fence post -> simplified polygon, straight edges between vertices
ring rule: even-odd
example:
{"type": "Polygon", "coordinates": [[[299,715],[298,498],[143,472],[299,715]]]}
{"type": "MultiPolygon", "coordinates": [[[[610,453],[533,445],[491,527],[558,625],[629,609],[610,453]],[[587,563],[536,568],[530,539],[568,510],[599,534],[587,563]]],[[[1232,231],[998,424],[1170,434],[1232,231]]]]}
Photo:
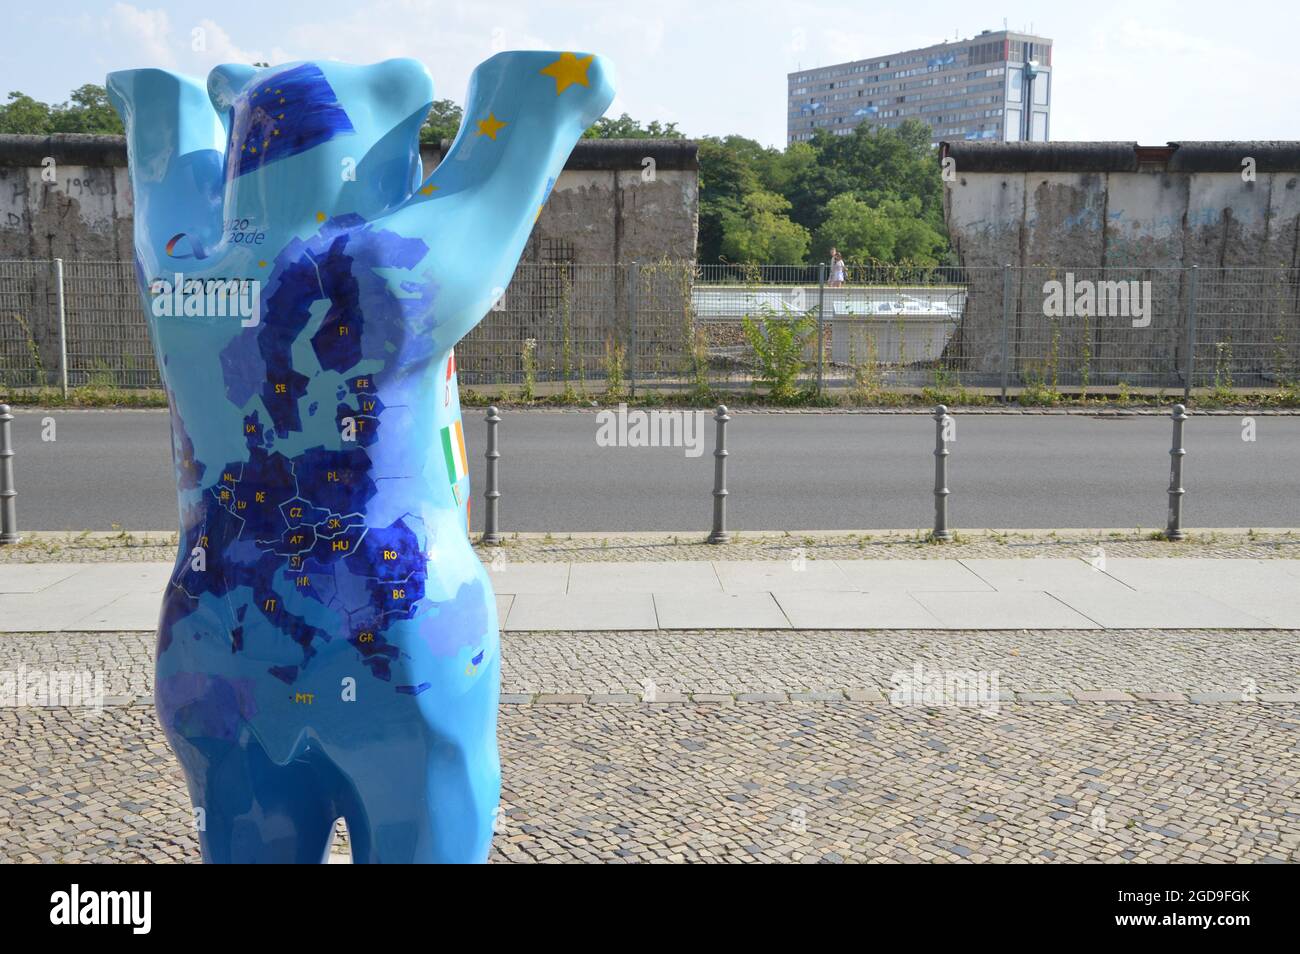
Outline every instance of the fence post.
{"type": "Polygon", "coordinates": [[[935,511],[934,527],[931,538],[938,542],[949,542],[953,539],[948,526],[947,499],[950,492],[947,486],[947,458],[949,454],[945,437],[945,427],[949,418],[947,406],[941,404],[936,406],[934,413],[936,425],[934,501],[935,511]]]}
{"type": "Polygon", "coordinates": [[[1186,451],[1183,445],[1184,423],[1188,418],[1185,407],[1180,404],[1174,407],[1172,412],[1173,428],[1172,446],[1170,452],[1171,457],[1168,514],[1166,538],[1171,541],[1180,541],[1186,539],[1182,527],[1182,499],[1185,492],[1182,484],[1183,478],[1183,461],[1186,451]]]}
{"type": "Polygon", "coordinates": [[[633,260],[629,267],[629,275],[630,285],[628,298],[629,304],[629,326],[630,340],[628,358],[629,380],[629,395],[635,398],[637,379],[638,337],[637,321],[639,306],[639,264],[638,260],[633,260]]]}
{"type": "Polygon", "coordinates": [[[60,361],[60,380],[62,397],[66,400],[68,396],[69,381],[67,364],[68,360],[67,335],[64,280],[64,261],[60,258],[54,259],[56,290],[56,295],[59,335],[60,361]]]}
{"type": "Polygon", "coordinates": [[[726,446],[726,424],[731,419],[725,405],[718,405],[714,417],[717,423],[714,455],[715,459],[715,476],[713,493],[714,501],[712,530],[706,541],[711,544],[722,544],[730,541],[730,535],[726,528],[726,499],[729,493],[726,487],[726,460],[729,455],[726,446]]]}
{"type": "Polygon", "coordinates": [[[817,333],[818,354],[817,359],[817,395],[821,396],[823,387],[824,339],[824,313],[826,266],[823,261],[818,267],[819,287],[817,333]]]}
{"type": "Polygon", "coordinates": [[[1001,401],[1005,404],[1007,399],[1009,368],[1009,334],[1012,306],[1012,264],[1005,264],[1003,276],[1003,314],[1001,340],[1001,401]]]}
{"type": "Polygon", "coordinates": [[[498,507],[501,494],[498,487],[498,462],[501,455],[498,448],[498,436],[497,427],[502,420],[497,407],[492,406],[487,409],[486,419],[487,425],[485,499],[484,530],[480,542],[484,544],[497,545],[501,543],[498,521],[499,517],[498,507]]]}
{"type": "Polygon", "coordinates": [[[1184,401],[1190,399],[1193,379],[1197,323],[1197,293],[1199,269],[1197,265],[1191,265],[1188,283],[1188,304],[1187,321],[1186,364],[1184,382],[1184,401]]]}
{"type": "Polygon", "coordinates": [[[16,490],[14,484],[13,451],[11,424],[14,419],[9,405],[0,404],[0,544],[20,543],[21,537],[18,532],[16,514],[16,490]]]}

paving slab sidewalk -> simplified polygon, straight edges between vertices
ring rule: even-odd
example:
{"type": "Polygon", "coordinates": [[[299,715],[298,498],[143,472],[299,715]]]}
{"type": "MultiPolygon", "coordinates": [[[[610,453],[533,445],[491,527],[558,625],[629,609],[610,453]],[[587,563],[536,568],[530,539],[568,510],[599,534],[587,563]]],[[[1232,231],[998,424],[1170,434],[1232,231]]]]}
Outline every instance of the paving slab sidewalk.
{"type": "MultiPolygon", "coordinates": [[[[940,630],[1071,629],[1300,629],[1300,560],[1172,559],[1114,559],[1099,567],[1084,559],[849,560],[623,562],[602,564],[501,562],[489,566],[503,628],[509,631],[579,631],[723,629],[927,629],[940,630]]],[[[163,563],[0,564],[0,632],[123,631],[155,630],[160,600],[173,567],[163,563]]]]}

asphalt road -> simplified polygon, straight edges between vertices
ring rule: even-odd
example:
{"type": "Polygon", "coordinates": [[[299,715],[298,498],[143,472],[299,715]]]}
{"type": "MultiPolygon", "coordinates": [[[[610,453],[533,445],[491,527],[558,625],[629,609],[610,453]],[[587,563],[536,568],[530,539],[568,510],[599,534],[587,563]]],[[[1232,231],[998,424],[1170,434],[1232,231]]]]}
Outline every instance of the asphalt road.
{"type": "MultiPolygon", "coordinates": [[[[1165,516],[1171,426],[1167,417],[1022,416],[963,414],[958,417],[950,459],[950,523],[953,528],[1050,528],[1162,526],[1165,516]]],[[[934,422],[925,415],[781,414],[741,412],[729,426],[730,525],[736,529],[871,529],[928,527],[932,518],[934,422]]],[[[703,456],[688,458],[681,448],[598,447],[596,412],[506,412],[501,427],[501,528],[522,531],[708,530],[711,512],[713,422],[707,419],[703,456]]],[[[39,530],[172,529],[177,523],[167,417],[163,411],[17,411],[15,425],[19,527],[39,530]],[[42,419],[56,421],[56,441],[41,441],[42,419]]],[[[1300,416],[1258,416],[1255,442],[1243,442],[1241,417],[1195,417],[1187,424],[1184,523],[1190,527],[1300,527],[1300,416]]],[[[482,409],[470,408],[465,415],[476,525],[481,525],[484,429],[482,409]]]]}

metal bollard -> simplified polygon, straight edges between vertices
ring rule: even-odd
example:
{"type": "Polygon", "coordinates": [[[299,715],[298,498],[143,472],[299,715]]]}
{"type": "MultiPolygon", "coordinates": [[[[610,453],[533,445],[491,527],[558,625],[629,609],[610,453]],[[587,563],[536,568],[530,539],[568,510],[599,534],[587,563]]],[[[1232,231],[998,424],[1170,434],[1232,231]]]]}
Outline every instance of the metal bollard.
{"type": "Polygon", "coordinates": [[[715,479],[713,491],[714,502],[712,530],[706,542],[713,544],[722,544],[730,541],[730,535],[726,528],[726,499],[729,493],[726,487],[726,460],[729,455],[725,443],[725,431],[726,423],[731,420],[725,405],[718,405],[714,417],[717,423],[715,449],[715,479]]]}
{"type": "Polygon", "coordinates": [[[498,505],[501,494],[498,488],[498,462],[501,455],[498,448],[498,440],[497,427],[502,420],[497,407],[493,406],[488,408],[486,417],[487,425],[485,501],[484,529],[480,543],[498,546],[501,542],[498,523],[498,505]]]}
{"type": "Polygon", "coordinates": [[[0,544],[18,543],[22,539],[18,532],[16,513],[16,492],[14,479],[13,458],[15,454],[13,449],[11,425],[14,418],[9,405],[0,405],[0,544]]]}
{"type": "Polygon", "coordinates": [[[1174,407],[1172,412],[1173,426],[1172,446],[1170,452],[1171,456],[1168,513],[1166,532],[1166,538],[1171,541],[1181,541],[1186,538],[1182,528],[1182,499],[1185,491],[1182,485],[1183,475],[1183,461],[1186,451],[1183,445],[1184,423],[1189,417],[1184,406],[1180,404],[1174,407]]]}
{"type": "Polygon", "coordinates": [[[936,425],[934,504],[935,502],[935,519],[931,539],[940,542],[951,542],[952,535],[948,528],[947,498],[950,492],[947,486],[947,459],[949,455],[944,434],[945,426],[949,418],[947,406],[937,404],[934,414],[936,425]]]}

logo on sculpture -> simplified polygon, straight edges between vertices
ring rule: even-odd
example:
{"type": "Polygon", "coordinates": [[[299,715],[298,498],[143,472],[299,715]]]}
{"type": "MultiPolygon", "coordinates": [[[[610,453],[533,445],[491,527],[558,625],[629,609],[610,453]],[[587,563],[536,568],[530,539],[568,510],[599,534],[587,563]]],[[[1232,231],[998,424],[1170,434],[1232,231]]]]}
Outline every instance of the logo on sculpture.
{"type": "Polygon", "coordinates": [[[181,232],[172,236],[165,244],[165,251],[168,257],[180,259],[191,258],[202,260],[206,258],[207,254],[197,240],[181,232]]]}
{"type": "Polygon", "coordinates": [[[412,60],[392,60],[366,67],[324,62],[272,67],[220,66],[202,83],[158,69],[110,74],[109,95],[126,122],[135,194],[137,272],[170,405],[181,530],[176,566],[163,599],[158,638],[156,696],[159,717],[188,779],[206,861],[321,862],[337,818],[346,819],[356,862],[483,861],[489,852],[500,784],[495,728],[500,674],[498,620],[490,579],[468,541],[470,479],[451,348],[484,316],[515,267],[530,227],[581,131],[602,114],[614,95],[604,63],[588,54],[517,52],[497,55],[476,69],[467,101],[465,127],[435,174],[419,182],[418,128],[434,97],[427,71],[412,60]],[[183,274],[168,264],[188,258],[183,274]]]}

